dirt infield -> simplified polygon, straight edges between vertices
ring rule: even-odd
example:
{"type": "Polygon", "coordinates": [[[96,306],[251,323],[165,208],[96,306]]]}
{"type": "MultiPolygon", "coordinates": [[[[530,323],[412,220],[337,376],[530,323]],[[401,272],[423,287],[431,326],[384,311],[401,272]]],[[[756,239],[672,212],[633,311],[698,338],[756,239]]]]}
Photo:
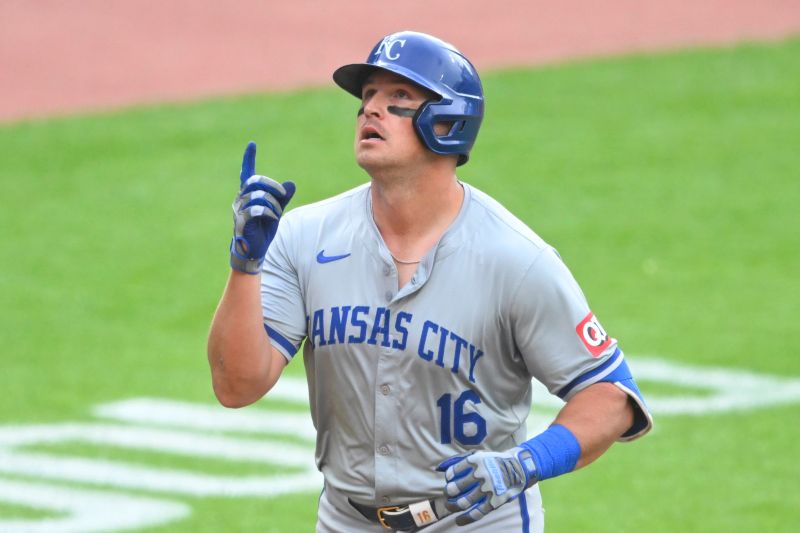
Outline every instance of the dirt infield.
{"type": "Polygon", "coordinates": [[[136,103],[197,99],[205,96],[328,84],[332,69],[345,62],[362,60],[379,36],[404,28],[430,32],[456,44],[482,69],[513,65],[530,65],[592,55],[742,41],[775,39],[800,32],[800,1],[791,0],[672,0],[654,3],[631,0],[588,0],[487,2],[483,0],[463,0],[455,4],[414,0],[398,3],[352,0],[325,2],[314,0],[275,1],[243,0],[226,4],[213,0],[84,0],[75,3],[56,0],[6,0],[0,3],[0,121],[120,107],[136,103]]]}

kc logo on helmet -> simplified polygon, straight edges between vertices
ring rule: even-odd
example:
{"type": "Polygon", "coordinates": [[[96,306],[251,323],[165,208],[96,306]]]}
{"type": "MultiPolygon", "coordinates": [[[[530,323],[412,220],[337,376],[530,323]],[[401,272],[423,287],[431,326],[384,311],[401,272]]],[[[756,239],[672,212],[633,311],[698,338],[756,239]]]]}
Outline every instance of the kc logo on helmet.
{"type": "Polygon", "coordinates": [[[612,339],[608,335],[592,312],[588,312],[590,313],[580,322],[576,328],[578,336],[589,351],[595,358],[600,356],[611,343],[612,339]]]}
{"type": "Polygon", "coordinates": [[[399,59],[400,55],[399,49],[405,45],[406,39],[396,39],[392,40],[387,36],[378,47],[374,55],[379,56],[383,53],[386,58],[390,60],[395,60],[399,59]],[[399,45],[399,48],[396,46],[399,45]]]}

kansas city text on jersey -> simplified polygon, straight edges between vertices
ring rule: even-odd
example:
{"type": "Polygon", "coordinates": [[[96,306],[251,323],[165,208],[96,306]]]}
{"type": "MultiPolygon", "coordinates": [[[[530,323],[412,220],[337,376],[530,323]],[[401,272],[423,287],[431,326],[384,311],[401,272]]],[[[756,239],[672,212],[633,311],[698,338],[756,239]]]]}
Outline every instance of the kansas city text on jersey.
{"type": "MultiPolygon", "coordinates": [[[[382,307],[360,306],[339,306],[328,309],[316,309],[307,319],[308,340],[315,348],[332,345],[363,343],[406,351],[409,337],[409,327],[415,327],[420,321],[416,321],[411,313],[398,311],[393,318],[391,309],[382,307]]],[[[444,326],[429,320],[421,321],[419,340],[415,351],[421,359],[443,368],[449,368],[452,373],[462,372],[470,382],[476,383],[475,369],[484,352],[474,344],[457,333],[444,326]]]]}

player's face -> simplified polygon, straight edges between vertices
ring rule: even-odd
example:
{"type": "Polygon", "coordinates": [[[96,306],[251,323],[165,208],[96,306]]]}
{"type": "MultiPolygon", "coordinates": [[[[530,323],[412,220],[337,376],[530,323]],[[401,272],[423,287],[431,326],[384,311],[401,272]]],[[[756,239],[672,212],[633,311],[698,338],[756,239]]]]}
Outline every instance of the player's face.
{"type": "Polygon", "coordinates": [[[370,174],[381,170],[392,169],[401,170],[409,165],[420,164],[434,156],[422,143],[417,136],[412,125],[412,117],[417,108],[434,95],[428,91],[394,74],[384,71],[377,71],[368,77],[362,88],[362,106],[358,113],[355,141],[355,151],[358,164],[370,174]]]}

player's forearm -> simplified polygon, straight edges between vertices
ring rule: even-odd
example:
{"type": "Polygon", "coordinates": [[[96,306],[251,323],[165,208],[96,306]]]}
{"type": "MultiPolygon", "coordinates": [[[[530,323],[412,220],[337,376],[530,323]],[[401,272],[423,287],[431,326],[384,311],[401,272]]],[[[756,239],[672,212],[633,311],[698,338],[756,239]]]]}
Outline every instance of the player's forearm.
{"type": "Polygon", "coordinates": [[[451,457],[438,466],[438,470],[445,472],[447,501],[446,508],[453,512],[467,511],[457,517],[456,524],[463,525],[478,520],[488,512],[506,503],[536,483],[565,474],[592,462],[631,426],[633,419],[633,409],[628,403],[628,396],[612,383],[598,383],[588,387],[571,398],[550,427],[536,436],[505,452],[482,451],[451,457]]]}
{"type": "Polygon", "coordinates": [[[263,326],[260,296],[260,277],[232,271],[222,298],[213,319],[208,341],[208,358],[212,376],[212,382],[215,394],[222,404],[229,407],[240,407],[255,402],[267,392],[277,378],[272,375],[281,371],[272,367],[270,343],[263,326]]]}
{"type": "Polygon", "coordinates": [[[589,464],[602,455],[633,423],[634,412],[627,395],[612,383],[597,383],[576,394],[562,409],[555,420],[555,424],[561,424],[572,432],[580,445],[581,453],[575,468],[580,468],[589,464]]]}

